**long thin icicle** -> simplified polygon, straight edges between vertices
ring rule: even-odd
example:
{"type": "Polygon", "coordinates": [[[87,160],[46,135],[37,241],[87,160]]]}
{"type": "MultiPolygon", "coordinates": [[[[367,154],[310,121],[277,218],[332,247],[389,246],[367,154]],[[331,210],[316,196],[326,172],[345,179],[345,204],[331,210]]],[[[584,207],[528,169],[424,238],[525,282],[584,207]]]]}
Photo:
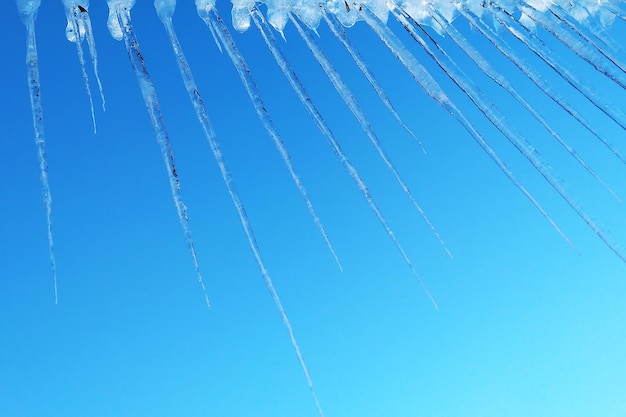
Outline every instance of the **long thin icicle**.
{"type": "MultiPolygon", "coordinates": [[[[352,178],[363,195],[374,213],[394,244],[397,248],[414,273],[416,273],[412,266],[412,262],[397,239],[394,233],[388,224],[374,200],[366,184],[357,170],[346,156],[337,140],[315,105],[307,91],[286,58],[280,50],[273,34],[263,15],[255,8],[251,11],[252,19],[260,32],[277,63],[303,105],[309,113],[317,126],[327,140],[333,151],[352,178]]],[[[433,304],[437,308],[437,304],[419,277],[418,278],[419,282],[433,304]]]]}
{"type": "Polygon", "coordinates": [[[54,244],[52,228],[52,200],[48,177],[48,168],[43,118],[43,110],[40,91],[38,60],[35,29],[35,21],[40,4],[40,0],[17,0],[18,11],[27,30],[27,45],[26,62],[28,70],[28,83],[35,137],[35,141],[37,148],[40,170],[40,177],[46,214],[49,257],[52,269],[54,290],[55,304],[58,304],[58,295],[56,261],[54,251],[54,244]]]}
{"type": "Polygon", "coordinates": [[[619,246],[612,242],[608,236],[575,201],[567,192],[555,176],[550,172],[549,167],[535,148],[520,134],[509,127],[504,117],[495,106],[487,102],[482,92],[473,85],[472,81],[459,70],[456,65],[439,45],[435,44],[446,60],[439,58],[419,35],[411,24],[401,15],[396,15],[399,21],[411,35],[446,74],[466,95],[483,114],[532,165],[563,199],[578,215],[614,253],[626,262],[626,255],[619,246]]]}
{"type": "Polygon", "coordinates": [[[622,88],[626,88],[626,80],[623,72],[623,68],[620,68],[618,63],[609,59],[608,62],[605,56],[587,45],[587,43],[580,40],[561,28],[558,24],[550,19],[551,15],[538,12],[535,8],[520,0],[522,5],[521,9],[524,14],[537,23],[553,35],[577,55],[592,66],[599,72],[613,81],[622,88]],[[614,71],[613,65],[617,66],[621,71],[614,71]]]}
{"type": "Polygon", "coordinates": [[[304,30],[297,20],[290,13],[290,19],[335,88],[357,120],[368,138],[388,168],[392,173],[411,202],[418,211],[448,254],[452,259],[452,256],[441,237],[426,215],[424,211],[414,198],[410,190],[389,158],[383,148],[367,117],[358,104],[348,86],[344,83],[339,74],[312,36],[304,30]]]}
{"type": "Polygon", "coordinates": [[[508,59],[542,91],[555,103],[576,120],[579,124],[585,128],[591,133],[617,157],[622,163],[626,164],[626,160],[615,146],[610,141],[606,139],[563,97],[554,91],[542,75],[535,70],[526,62],[514,52],[514,50],[502,39],[495,34],[482,20],[474,18],[472,14],[467,8],[463,7],[458,9],[461,14],[470,24],[474,28],[483,36],[499,51],[508,59]]]}
{"type": "Polygon", "coordinates": [[[211,6],[207,13],[200,16],[207,25],[212,28],[213,33],[218,37],[236,69],[259,118],[270,137],[288,169],[294,182],[306,204],[309,212],[314,222],[318,228],[338,266],[342,270],[341,264],[337,256],[326,232],[316,212],[305,188],[301,180],[295,171],[292,163],[292,159],[281,137],[278,133],[263,101],[261,95],[244,58],[237,47],[227,27],[215,7],[211,6]]]}
{"type": "Polygon", "coordinates": [[[131,22],[130,10],[134,4],[134,0],[107,0],[109,5],[109,29],[114,38],[124,40],[130,61],[138,81],[145,104],[167,169],[170,186],[180,222],[183,229],[184,235],[193,260],[194,266],[198,281],[201,286],[207,306],[210,307],[210,303],[205,285],[201,274],[197,255],[191,233],[187,209],[182,197],[180,183],[176,169],[174,157],[155,88],[150,78],[141,53],[131,22]]]}
{"type": "Polygon", "coordinates": [[[615,106],[607,101],[609,100],[600,98],[593,90],[582,83],[568,70],[555,59],[550,49],[545,45],[540,43],[534,38],[527,33],[527,29],[520,24],[510,15],[499,9],[493,7],[490,10],[495,19],[514,36],[525,45],[551,68],[562,78],[607,116],[626,131],[626,116],[615,106]]]}
{"type": "Polygon", "coordinates": [[[83,77],[90,106],[94,135],[97,131],[97,129],[93,99],[91,92],[82,45],[83,38],[86,32],[81,10],[70,0],[63,0],[67,21],[66,36],[69,41],[75,43],[83,77]]]}
{"type": "MultiPolygon", "coordinates": [[[[439,24],[441,28],[466,55],[493,81],[506,91],[536,119],[569,154],[619,201],[622,201],[615,193],[595,172],[573,148],[557,133],[536,109],[509,83],[505,77],[492,67],[479,51],[475,49],[465,37],[434,8],[431,3],[429,7],[431,16],[439,24]]],[[[400,9],[407,18],[414,20],[401,9],[400,9]]]]}
{"type": "Polygon", "coordinates": [[[447,96],[436,81],[408,50],[392,31],[365,7],[361,7],[361,15],[365,21],[392,53],[402,64],[427,94],[461,124],[464,128],[510,180],[529,200],[552,226],[555,230],[571,247],[576,249],[569,239],[534,197],[518,179],[466,117],[447,96]]]}
{"type": "Polygon", "coordinates": [[[365,76],[383,104],[396,120],[409,134],[419,145],[423,152],[427,153],[422,143],[409,127],[406,124],[396,110],[382,87],[357,49],[352,43],[348,37],[343,27],[334,15],[330,14],[322,8],[322,15],[328,26],[336,37],[344,46],[360,70],[365,76]]]}
{"type": "MultiPolygon", "coordinates": [[[[173,8],[171,11],[163,7],[157,9],[170,39],[178,63],[182,78],[203,131],[212,151],[239,217],[248,241],[265,283],[281,315],[282,320],[288,331],[292,345],[295,351],[308,383],[318,410],[323,417],[323,413],[315,392],[307,366],[302,355],[290,322],[260,254],[260,250],[246,211],[234,186],[232,177],[225,164],[217,138],[205,108],[202,98],[199,93],[190,68],[181,47],[173,27],[172,18],[173,8]]],[[[159,1],[159,0],[155,0],[155,7],[159,1]]]]}
{"type": "MultiPolygon", "coordinates": [[[[585,26],[573,24],[566,16],[566,12],[560,7],[556,5],[552,5],[546,10],[559,22],[564,24],[579,36],[594,47],[598,51],[615,65],[623,71],[625,71],[626,65],[624,65],[614,52],[623,49],[612,42],[612,38],[602,38],[599,43],[596,39],[599,38],[594,34],[593,36],[588,34],[583,28],[585,26]],[[601,46],[600,42],[605,44],[601,46]]],[[[595,31],[591,30],[592,34],[595,31]]]]}
{"type": "Polygon", "coordinates": [[[92,61],[93,70],[98,86],[101,100],[101,104],[103,111],[106,111],[105,97],[103,91],[103,87],[99,76],[98,65],[98,59],[96,46],[92,28],[92,26],[88,11],[89,5],[89,0],[81,0],[81,17],[83,21],[85,29],[85,35],[92,61]]]}

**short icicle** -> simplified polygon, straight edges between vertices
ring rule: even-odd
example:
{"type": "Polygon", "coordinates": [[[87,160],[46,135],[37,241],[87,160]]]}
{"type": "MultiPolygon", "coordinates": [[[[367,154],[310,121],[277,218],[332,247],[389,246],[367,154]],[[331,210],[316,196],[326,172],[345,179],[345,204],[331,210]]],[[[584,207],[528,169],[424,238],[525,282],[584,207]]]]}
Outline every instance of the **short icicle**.
{"type": "Polygon", "coordinates": [[[210,309],[210,303],[206,288],[201,274],[197,255],[191,233],[187,209],[182,197],[180,183],[176,169],[174,157],[155,88],[150,78],[141,53],[138,42],[132,27],[130,11],[134,4],[134,0],[107,0],[109,7],[109,17],[108,26],[111,33],[115,39],[124,41],[132,67],[135,73],[161,152],[168,174],[170,186],[180,222],[183,230],[186,241],[192,257],[197,279],[202,289],[207,305],[210,309]]]}
{"type": "Polygon", "coordinates": [[[75,43],[82,74],[90,106],[94,135],[97,131],[97,128],[94,107],[93,98],[91,93],[82,44],[83,39],[86,33],[86,27],[82,15],[84,14],[76,3],[75,5],[75,0],[63,0],[67,21],[66,36],[69,41],[75,43]]]}
{"type": "Polygon", "coordinates": [[[352,58],[377,94],[383,104],[396,120],[419,145],[423,152],[427,153],[422,143],[410,128],[406,124],[396,110],[382,87],[357,49],[350,40],[342,26],[335,16],[322,9],[322,15],[328,26],[336,37],[344,46],[352,58]]]}
{"type": "MultiPolygon", "coordinates": [[[[413,267],[413,264],[393,232],[373,198],[366,184],[357,170],[352,164],[346,155],[332,132],[315,105],[309,94],[296,74],[294,70],[278,47],[277,42],[265,18],[255,7],[251,12],[252,19],[257,27],[280,68],[303,105],[311,116],[313,120],[324,136],[335,154],[354,181],[366,200],[371,209],[374,213],[390,238],[414,274],[417,274],[413,267]]],[[[434,299],[419,277],[418,281],[433,304],[436,309],[438,307],[434,299]]]]}
{"type": "MultiPolygon", "coordinates": [[[[501,87],[508,93],[544,127],[559,144],[586,170],[619,201],[621,201],[620,197],[605,183],[587,163],[565,140],[559,133],[555,131],[539,112],[510,84],[506,78],[496,70],[491,65],[478,50],[476,50],[466,38],[431,5],[429,5],[430,14],[442,29],[465,54],[494,82],[501,87]]],[[[406,12],[399,8],[399,9],[407,19],[413,20],[406,12]]]]}
{"type": "Polygon", "coordinates": [[[333,65],[317,43],[307,31],[303,29],[299,22],[290,13],[290,19],[329,79],[336,90],[355,117],[371,143],[375,148],[381,158],[392,173],[413,205],[418,211],[433,233],[450,257],[453,257],[438,232],[414,197],[407,185],[387,155],[382,146],[367,117],[360,107],[348,86],[344,83],[339,74],[333,65]]]}
{"type": "Polygon", "coordinates": [[[35,27],[35,21],[40,4],[40,0],[16,0],[18,11],[27,31],[27,52],[26,57],[28,84],[33,120],[33,124],[40,168],[40,177],[46,214],[49,257],[53,276],[55,304],[58,304],[57,272],[54,248],[52,214],[52,200],[48,177],[48,166],[44,131],[43,112],[39,74],[35,27]]]}
{"type": "Polygon", "coordinates": [[[492,29],[480,19],[474,17],[468,8],[458,8],[459,12],[468,22],[474,28],[511,62],[530,80],[545,94],[555,103],[576,120],[577,122],[591,133],[619,159],[622,163],[626,164],[626,160],[615,146],[610,141],[606,139],[562,96],[555,92],[542,75],[534,69],[515,52],[512,47],[494,33],[492,29]]]}
{"type": "Polygon", "coordinates": [[[488,102],[485,96],[457,66],[447,55],[445,51],[436,43],[434,44],[444,58],[440,58],[426,43],[419,35],[411,24],[401,15],[396,15],[399,21],[411,35],[452,81],[457,85],[492,124],[533,166],[561,197],[610,249],[626,263],[626,255],[592,219],[586,211],[582,209],[568,193],[560,182],[550,171],[549,167],[538,152],[521,134],[510,127],[504,117],[494,105],[488,102]]]}
{"type": "Polygon", "coordinates": [[[428,95],[460,123],[463,127],[509,179],[529,200],[564,240],[575,250],[575,246],[545,210],[513,173],[484,138],[466,117],[446,95],[437,82],[426,69],[417,60],[390,29],[365,7],[361,7],[361,15],[364,20],[399,61],[428,95]]]}
{"type": "MultiPolygon", "coordinates": [[[[213,34],[217,36],[236,69],[254,107],[257,115],[274,144],[291,175],[293,181],[300,193],[315,224],[318,228],[340,270],[343,269],[322,223],[317,214],[305,188],[301,180],[295,171],[292,163],[292,159],[281,137],[277,131],[263,100],[250,70],[243,56],[236,45],[229,31],[214,5],[208,5],[204,8],[198,5],[198,10],[203,21],[210,27],[213,34]]],[[[203,2],[203,0],[196,0],[197,5],[203,2]]]]}

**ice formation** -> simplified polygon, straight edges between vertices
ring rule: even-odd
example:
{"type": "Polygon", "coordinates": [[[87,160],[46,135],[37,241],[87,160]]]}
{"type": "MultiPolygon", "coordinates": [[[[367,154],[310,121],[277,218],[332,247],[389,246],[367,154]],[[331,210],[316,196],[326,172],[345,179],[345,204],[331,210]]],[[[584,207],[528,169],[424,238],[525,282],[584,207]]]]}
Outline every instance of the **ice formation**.
{"type": "MultiPolygon", "coordinates": [[[[358,170],[352,163],[281,49],[272,28],[285,38],[284,29],[289,23],[294,27],[360,125],[379,155],[446,251],[443,241],[385,151],[365,112],[315,38],[318,27],[323,21],[346,50],[387,110],[417,143],[421,143],[396,110],[381,84],[351,41],[347,28],[359,23],[372,30],[430,98],[449,113],[570,246],[576,248],[551,216],[508,166],[469,114],[444,91],[443,85],[413,54],[411,48],[420,48],[495,128],[531,165],[586,224],[618,256],[626,262],[626,254],[567,191],[553,170],[526,137],[522,135],[438,41],[437,36],[447,36],[487,77],[508,94],[585,170],[619,200],[618,196],[591,166],[502,73],[498,72],[484,55],[459,32],[453,23],[455,19],[463,19],[574,121],[587,130],[625,165],[626,160],[612,142],[601,133],[579,109],[551,86],[539,72],[499,35],[498,31],[508,32],[583,97],[622,129],[626,131],[626,115],[606,97],[601,96],[555,56],[554,51],[538,35],[538,27],[550,34],[618,88],[626,89],[626,69],[624,47],[610,35],[610,27],[616,19],[626,20],[626,12],[618,0],[461,0],[457,1],[439,0],[265,0],[232,0],[231,18],[234,29],[242,33],[255,26],[297,97],[334,152],[433,304],[437,305],[382,213],[358,170]],[[387,25],[388,19],[396,19],[416,43],[403,42],[387,25]]],[[[250,222],[226,165],[214,130],[173,26],[176,0],[154,0],[154,6],[171,42],[185,87],[234,205],[262,276],[285,325],[320,415],[324,414],[286,312],[265,266],[250,222]]],[[[108,28],[114,39],[124,41],[168,172],[171,190],[182,228],[208,306],[209,300],[200,270],[168,134],[156,93],[131,23],[131,11],[135,0],[107,0],[109,8],[108,28]]],[[[311,216],[337,263],[341,267],[330,240],[296,171],[294,162],[276,128],[250,70],[219,12],[215,0],[195,0],[197,14],[205,22],[219,49],[226,52],[237,72],[261,123],[278,151],[303,199],[311,216]]],[[[54,278],[55,302],[57,298],[56,269],[53,245],[51,196],[49,187],[35,36],[35,20],[40,0],[17,0],[18,11],[27,29],[27,61],[28,81],[48,227],[49,252],[54,278]]],[[[95,133],[96,121],[82,43],[86,39],[104,110],[105,105],[87,0],[63,0],[67,18],[66,37],[76,45],[84,83],[87,90],[95,133]]]]}
{"type": "Polygon", "coordinates": [[[26,62],[28,71],[27,76],[35,137],[39,161],[40,171],[40,176],[46,213],[49,254],[53,277],[55,304],[58,303],[57,274],[52,227],[52,200],[48,177],[48,166],[44,130],[43,111],[39,78],[39,66],[36,42],[35,25],[35,21],[40,4],[40,0],[17,0],[18,11],[27,31],[27,45],[26,62]]]}

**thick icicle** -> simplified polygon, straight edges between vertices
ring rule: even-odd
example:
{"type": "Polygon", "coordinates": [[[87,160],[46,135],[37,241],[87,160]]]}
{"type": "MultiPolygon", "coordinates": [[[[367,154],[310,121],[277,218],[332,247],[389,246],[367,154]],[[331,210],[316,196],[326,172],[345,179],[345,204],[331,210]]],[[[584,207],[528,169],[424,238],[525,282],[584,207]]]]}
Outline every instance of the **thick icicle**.
{"type": "Polygon", "coordinates": [[[568,70],[555,59],[549,47],[540,42],[528,34],[527,29],[518,22],[514,17],[495,7],[490,9],[496,21],[497,21],[541,59],[561,77],[586,98],[601,111],[626,131],[626,116],[615,106],[610,103],[605,99],[600,98],[593,90],[582,83],[568,70]]]}
{"type": "Polygon", "coordinates": [[[357,120],[368,138],[377,151],[379,155],[392,173],[411,202],[431,229],[450,257],[452,256],[439,234],[434,227],[417,201],[382,147],[382,145],[365,114],[360,107],[348,86],[344,83],[339,74],[315,40],[302,27],[294,17],[290,13],[290,19],[335,88],[357,120]]]}
{"type": "Polygon", "coordinates": [[[550,19],[551,15],[538,12],[535,8],[520,0],[522,5],[521,9],[523,13],[536,23],[540,25],[558,39],[578,56],[591,65],[599,72],[613,81],[622,88],[626,88],[626,80],[624,76],[623,69],[619,67],[619,63],[609,59],[610,64],[605,56],[587,45],[587,43],[580,40],[561,28],[558,24],[550,19]],[[615,71],[613,65],[617,66],[621,71],[615,71]]]}
{"type": "MultiPolygon", "coordinates": [[[[192,74],[173,27],[172,18],[173,8],[171,11],[163,7],[156,7],[163,4],[163,0],[155,0],[155,6],[169,36],[178,63],[182,78],[197,115],[198,119],[218,165],[224,181],[238,214],[249,244],[260,270],[265,283],[281,315],[282,320],[288,331],[292,345],[295,351],[310,388],[320,415],[323,417],[323,413],[315,392],[308,369],[301,352],[290,322],[260,254],[260,250],[246,211],[234,186],[232,177],[225,164],[217,138],[206,111],[202,98],[199,93],[192,74]]],[[[167,4],[175,4],[175,0],[169,0],[167,4]]]]}
{"type": "Polygon", "coordinates": [[[558,105],[591,133],[613,153],[622,163],[626,164],[626,160],[612,143],[606,139],[563,97],[554,91],[544,78],[526,62],[514,52],[514,51],[505,41],[501,39],[480,19],[475,19],[467,8],[460,8],[459,11],[472,27],[479,31],[486,39],[530,79],[536,86],[554,102],[558,105]]]}
{"type": "Polygon", "coordinates": [[[439,58],[419,35],[411,24],[401,15],[396,15],[399,21],[411,35],[446,74],[466,95],[483,114],[532,165],[563,199],[613,252],[626,262],[626,254],[622,253],[622,249],[612,242],[605,232],[599,228],[587,213],[570,196],[555,176],[550,172],[549,167],[535,148],[520,134],[508,126],[504,117],[494,105],[488,102],[481,91],[473,85],[472,80],[460,71],[456,65],[439,45],[434,43],[446,60],[439,58]]]}
{"type": "MultiPolygon", "coordinates": [[[[414,274],[416,274],[412,262],[397,239],[394,233],[388,224],[374,200],[366,184],[357,170],[348,159],[334,135],[314,104],[310,96],[286,58],[280,50],[268,24],[262,14],[255,7],[251,12],[252,18],[279,66],[303,105],[309,113],[317,126],[327,140],[333,151],[352,178],[363,195],[374,213],[414,274]]],[[[438,308],[436,302],[418,276],[418,281],[435,307],[438,308]]]]}
{"type": "Polygon", "coordinates": [[[402,119],[395,109],[391,101],[362,57],[359,52],[349,39],[344,29],[335,16],[323,9],[322,15],[328,26],[336,37],[344,46],[365,77],[366,77],[381,101],[397,121],[410,135],[419,145],[423,152],[427,153],[422,143],[402,119]]]}
{"type": "Polygon", "coordinates": [[[379,37],[394,56],[398,59],[424,91],[463,126],[477,143],[488,155],[517,188],[522,192],[552,226],[559,235],[575,250],[574,245],[534,197],[518,179],[466,117],[447,96],[436,81],[408,50],[392,31],[386,26],[371,12],[367,8],[361,7],[361,15],[365,21],[379,37]]]}
{"type": "Polygon", "coordinates": [[[54,251],[54,244],[52,228],[52,200],[48,177],[48,168],[43,118],[43,112],[40,89],[38,59],[35,29],[35,21],[40,4],[40,0],[17,0],[18,11],[27,30],[27,45],[26,62],[28,70],[28,83],[33,120],[33,124],[40,168],[40,177],[46,213],[49,256],[53,277],[55,304],[58,304],[58,296],[56,262],[54,251]]]}
{"type": "Polygon", "coordinates": [[[95,134],[97,130],[93,99],[91,92],[82,45],[82,41],[86,32],[84,23],[82,19],[82,12],[77,6],[73,5],[71,0],[63,0],[64,3],[67,20],[66,36],[69,41],[76,44],[77,52],[84,82],[89,101],[94,133],[95,134]]]}
{"type": "MultiPolygon", "coordinates": [[[[602,185],[618,200],[622,201],[614,192],[595,172],[584,160],[549,124],[533,106],[509,83],[505,77],[492,67],[479,51],[474,48],[462,34],[458,32],[454,26],[450,23],[431,5],[430,7],[430,14],[440,27],[467,56],[493,81],[505,90],[537,120],[552,136],[556,140],[561,144],[568,153],[602,185]]],[[[401,9],[405,16],[417,23],[401,9]]]]}
{"type": "Polygon", "coordinates": [[[187,209],[182,197],[180,183],[176,169],[174,157],[168,133],[166,129],[157,94],[146,67],[131,22],[130,10],[134,4],[134,0],[107,0],[109,7],[109,18],[108,25],[113,37],[119,40],[123,39],[126,46],[129,58],[137,79],[165,164],[168,174],[170,186],[180,222],[183,229],[184,235],[193,260],[194,266],[198,281],[201,286],[208,308],[210,303],[200,270],[198,259],[191,233],[187,209]]]}
{"type": "MultiPolygon", "coordinates": [[[[338,266],[342,270],[341,264],[337,256],[326,232],[319,218],[316,213],[312,203],[304,186],[294,169],[291,156],[287,150],[281,137],[278,133],[263,101],[261,95],[244,58],[237,47],[229,31],[215,7],[211,5],[200,16],[218,37],[236,69],[259,118],[281,156],[291,175],[293,181],[300,192],[303,199],[314,222],[318,228],[338,266]]],[[[202,0],[197,0],[197,3],[202,0]]]]}

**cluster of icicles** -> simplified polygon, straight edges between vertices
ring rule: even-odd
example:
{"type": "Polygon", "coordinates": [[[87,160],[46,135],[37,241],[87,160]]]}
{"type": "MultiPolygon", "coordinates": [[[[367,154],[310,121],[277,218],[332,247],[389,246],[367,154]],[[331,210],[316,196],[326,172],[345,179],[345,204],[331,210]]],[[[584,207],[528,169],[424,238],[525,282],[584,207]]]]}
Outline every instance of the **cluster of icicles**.
{"type": "MultiPolygon", "coordinates": [[[[232,17],[234,29],[244,32],[253,24],[259,31],[272,55],[304,107],[346,170],[435,307],[436,303],[424,285],[358,171],[352,164],[283,53],[272,28],[283,36],[283,30],[288,21],[293,24],[337,91],[358,121],[370,141],[405,193],[447,252],[444,242],[421,208],[384,149],[376,133],[352,93],[313,35],[322,20],[347,50],[386,108],[406,131],[422,146],[398,113],[343,28],[362,20],[369,26],[427,94],[457,121],[539,211],[569,245],[574,246],[556,223],[495,152],[487,140],[457,106],[451,101],[435,79],[385,24],[390,15],[400,23],[420,46],[493,125],[533,166],[606,245],[626,262],[626,255],[570,196],[551,172],[541,156],[526,139],[509,124],[499,111],[426,30],[426,26],[449,38],[491,79],[522,105],[577,162],[618,199],[616,195],[566,141],[482,55],[452,24],[453,18],[462,17],[536,85],[542,92],[605,145],[622,162],[626,162],[615,147],[605,138],[562,96],[555,92],[533,67],[527,63],[486,23],[486,19],[509,32],[615,123],[626,130],[626,117],[620,110],[580,81],[560,62],[554,58],[549,47],[536,36],[535,27],[541,27],[553,35],[581,58],[622,88],[626,88],[626,67],[620,58],[626,56],[607,30],[616,18],[624,20],[626,15],[619,2],[588,0],[549,2],[542,0],[481,1],[413,0],[392,1],[368,0],[357,2],[350,0],[266,0],[264,15],[255,0],[233,0],[232,17]]],[[[168,135],[158,101],[158,96],[141,53],[131,21],[131,10],[135,0],[107,0],[109,7],[108,28],[114,39],[123,40],[140,87],[169,176],[171,189],[181,224],[207,304],[209,300],[202,278],[168,135]]],[[[245,209],[233,185],[233,180],[223,160],[218,141],[173,26],[176,0],[154,0],[156,11],[170,39],[184,84],[238,214],[262,276],[279,310],[314,398],[319,414],[323,413],[291,326],[262,258],[245,209]]],[[[245,60],[234,41],[213,0],[196,0],[198,14],[208,27],[219,49],[226,52],[238,73],[261,122],[282,158],[311,215],[330,251],[341,268],[329,238],[295,169],[288,151],[272,120],[245,60]]],[[[56,273],[53,245],[51,199],[47,176],[47,168],[34,24],[40,0],[17,0],[18,9],[27,29],[27,51],[28,79],[48,225],[49,249],[54,277],[55,301],[57,296],[56,273]]],[[[86,39],[104,110],[104,97],[97,67],[97,55],[88,9],[88,0],[63,0],[68,21],[66,31],[67,38],[76,45],[91,109],[95,132],[96,125],[83,48],[86,39]]]]}

